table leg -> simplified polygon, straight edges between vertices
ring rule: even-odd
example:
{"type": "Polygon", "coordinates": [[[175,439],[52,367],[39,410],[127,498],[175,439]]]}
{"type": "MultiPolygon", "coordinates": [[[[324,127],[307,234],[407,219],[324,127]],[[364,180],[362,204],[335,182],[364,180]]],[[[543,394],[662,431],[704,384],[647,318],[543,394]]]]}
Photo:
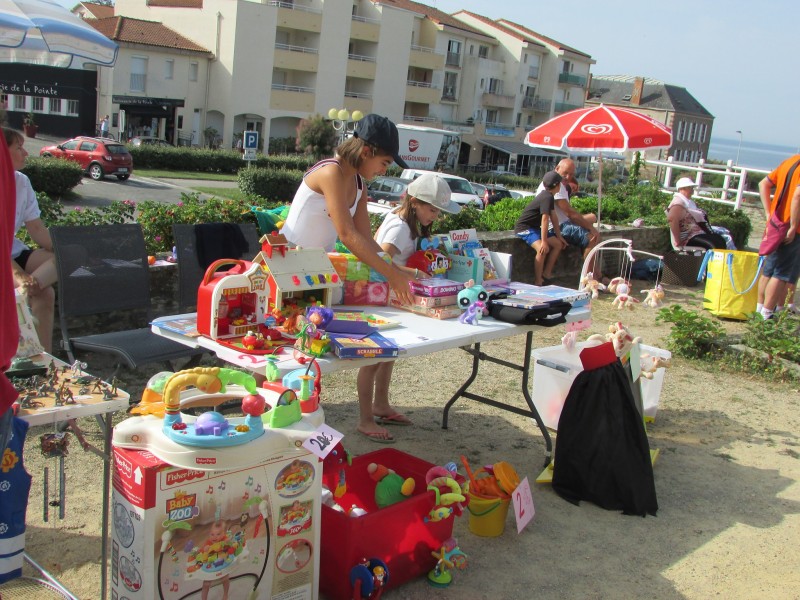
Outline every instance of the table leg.
{"type": "Polygon", "coordinates": [[[546,446],[546,453],[544,466],[548,466],[552,458],[552,439],[532,400],[528,388],[530,373],[533,331],[528,331],[526,337],[523,364],[519,365],[494,357],[480,351],[480,342],[472,346],[461,348],[473,356],[471,373],[467,379],[445,405],[443,412],[442,428],[447,430],[449,411],[452,405],[460,398],[466,398],[523,416],[533,418],[540,430],[546,446]],[[479,366],[482,360],[495,363],[521,372],[521,391],[528,407],[524,409],[467,391],[469,387],[477,377],[479,366]]]}
{"type": "Polygon", "coordinates": [[[108,543],[110,488],[111,450],[112,426],[112,417],[113,413],[106,413],[104,417],[105,423],[103,430],[104,437],[103,478],[103,489],[101,531],[101,600],[105,600],[107,596],[108,572],[108,543]]]}

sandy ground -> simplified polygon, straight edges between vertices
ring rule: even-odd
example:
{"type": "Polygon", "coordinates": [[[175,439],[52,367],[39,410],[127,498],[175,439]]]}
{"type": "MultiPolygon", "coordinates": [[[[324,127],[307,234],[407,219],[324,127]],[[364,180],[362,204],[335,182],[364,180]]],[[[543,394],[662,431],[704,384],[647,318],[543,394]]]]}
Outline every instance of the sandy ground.
{"type": "MultiPolygon", "coordinates": [[[[421,578],[384,595],[388,599],[637,598],[800,598],[800,516],[799,387],[744,375],[721,373],[709,366],[676,358],[665,379],[658,416],[649,427],[650,445],[662,451],[654,469],[659,505],[658,517],[628,517],[584,503],[576,507],[559,498],[548,485],[532,485],[537,516],[519,536],[510,513],[501,538],[479,538],[469,532],[466,516],[455,523],[455,534],[469,558],[468,570],[455,573],[455,582],[448,590],[434,590],[421,578]]],[[[468,374],[469,362],[464,352],[452,351],[397,363],[393,384],[393,403],[414,420],[416,426],[392,429],[398,439],[396,447],[438,465],[457,459],[462,452],[476,465],[505,460],[533,481],[544,461],[544,443],[531,420],[461,399],[450,413],[450,429],[441,430],[441,407],[468,374]]],[[[67,462],[67,517],[61,522],[51,510],[50,523],[42,522],[42,475],[45,464],[55,471],[56,460],[44,461],[37,442],[44,430],[38,427],[29,433],[25,460],[34,479],[28,514],[28,551],[80,598],[99,598],[101,460],[73,443],[67,462]]],[[[354,371],[324,378],[324,406],[328,423],[348,435],[344,443],[357,455],[382,448],[355,434],[354,371]]],[[[610,295],[594,303],[592,332],[605,332],[609,323],[621,319],[647,344],[663,348],[667,326],[655,322],[655,310],[642,308],[622,314],[612,308],[610,295]]],[[[473,389],[522,404],[515,373],[496,365],[486,365],[473,389]]],[[[517,337],[483,346],[486,351],[518,361],[524,338],[517,337]]],[[[698,289],[670,291],[667,301],[698,307],[702,292],[698,289]]],[[[45,593],[12,586],[0,587],[1,598],[46,598],[45,593]]],[[[536,333],[536,346],[559,344],[561,327],[536,333]]],[[[137,398],[150,372],[139,376],[126,375],[131,396],[137,398]]],[[[81,421],[90,438],[100,444],[100,434],[93,419],[81,421]]],[[[89,359],[90,370],[107,375],[102,359],[89,359]]]]}

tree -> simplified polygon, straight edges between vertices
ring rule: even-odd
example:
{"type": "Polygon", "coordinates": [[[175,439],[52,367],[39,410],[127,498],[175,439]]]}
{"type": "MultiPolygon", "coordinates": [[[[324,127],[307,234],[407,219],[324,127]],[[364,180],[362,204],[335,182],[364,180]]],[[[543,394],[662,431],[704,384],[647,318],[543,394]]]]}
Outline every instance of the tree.
{"type": "Polygon", "coordinates": [[[312,155],[317,159],[331,155],[333,150],[337,146],[338,137],[337,133],[329,121],[327,121],[321,114],[316,114],[307,119],[302,119],[298,125],[296,145],[297,150],[312,155]]]}

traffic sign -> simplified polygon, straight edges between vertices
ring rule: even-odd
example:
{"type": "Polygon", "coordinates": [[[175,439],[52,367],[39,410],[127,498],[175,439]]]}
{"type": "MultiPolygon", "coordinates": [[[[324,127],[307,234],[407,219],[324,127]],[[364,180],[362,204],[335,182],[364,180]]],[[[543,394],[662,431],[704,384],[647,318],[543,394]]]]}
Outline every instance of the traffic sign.
{"type": "Polygon", "coordinates": [[[243,159],[247,161],[252,161],[256,160],[256,150],[252,148],[247,148],[246,150],[245,148],[243,155],[243,159]]]}
{"type": "Polygon", "coordinates": [[[257,131],[243,131],[243,148],[245,151],[250,150],[256,151],[258,147],[258,139],[259,135],[257,131]]]}

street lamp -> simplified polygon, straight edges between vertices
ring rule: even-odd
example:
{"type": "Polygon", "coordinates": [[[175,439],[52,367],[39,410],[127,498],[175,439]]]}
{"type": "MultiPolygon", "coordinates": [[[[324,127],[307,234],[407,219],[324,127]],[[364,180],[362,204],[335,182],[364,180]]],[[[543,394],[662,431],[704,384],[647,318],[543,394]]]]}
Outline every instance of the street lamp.
{"type": "Polygon", "coordinates": [[[739,143],[737,149],[736,159],[735,163],[738,167],[739,162],[739,158],[741,147],[742,141],[742,137],[743,135],[741,130],[737,130],[736,132],[739,136],[739,143]]]}
{"type": "Polygon", "coordinates": [[[328,112],[328,116],[334,128],[339,134],[339,143],[343,142],[347,136],[352,134],[355,126],[356,122],[363,118],[363,113],[357,109],[351,113],[346,109],[331,108],[328,112]]]}

